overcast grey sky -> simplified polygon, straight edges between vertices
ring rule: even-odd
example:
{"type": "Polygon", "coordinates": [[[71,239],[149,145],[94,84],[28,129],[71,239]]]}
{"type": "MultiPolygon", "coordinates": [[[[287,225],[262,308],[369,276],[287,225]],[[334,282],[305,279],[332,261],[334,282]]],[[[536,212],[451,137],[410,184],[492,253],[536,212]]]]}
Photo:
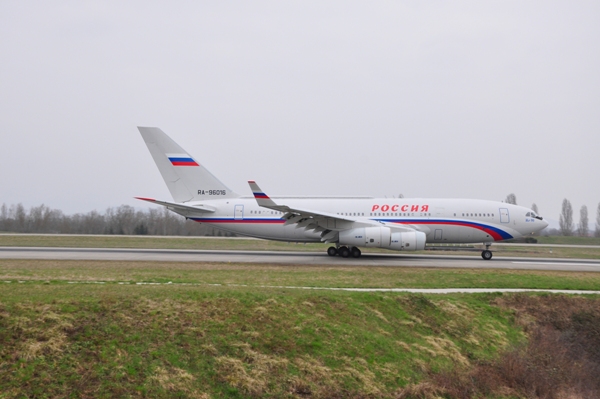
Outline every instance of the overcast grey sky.
{"type": "Polygon", "coordinates": [[[562,199],[571,199],[578,220],[580,205],[587,204],[593,221],[600,198],[600,1],[591,1],[325,2],[226,2],[74,1],[70,2],[4,1],[0,7],[0,111],[2,126],[0,145],[0,202],[30,206],[43,203],[71,214],[125,204],[146,208],[132,196],[171,198],[135,126],[159,126],[233,190],[250,195],[246,181],[253,178],[270,194],[313,194],[473,198],[502,200],[513,191],[520,205],[538,204],[541,215],[558,220],[562,199]]]}

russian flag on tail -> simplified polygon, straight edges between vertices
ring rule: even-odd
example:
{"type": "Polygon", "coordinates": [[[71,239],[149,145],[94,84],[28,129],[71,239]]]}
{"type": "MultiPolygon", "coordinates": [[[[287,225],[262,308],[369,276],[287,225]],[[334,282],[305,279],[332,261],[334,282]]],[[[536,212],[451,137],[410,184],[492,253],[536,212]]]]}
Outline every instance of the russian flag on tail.
{"type": "Polygon", "coordinates": [[[256,199],[269,199],[268,195],[267,195],[256,185],[255,181],[251,181],[247,182],[249,183],[253,192],[253,194],[256,199]]]}
{"type": "Polygon", "coordinates": [[[174,166],[199,166],[199,164],[191,157],[187,154],[166,154],[169,160],[172,164],[174,166]]]}

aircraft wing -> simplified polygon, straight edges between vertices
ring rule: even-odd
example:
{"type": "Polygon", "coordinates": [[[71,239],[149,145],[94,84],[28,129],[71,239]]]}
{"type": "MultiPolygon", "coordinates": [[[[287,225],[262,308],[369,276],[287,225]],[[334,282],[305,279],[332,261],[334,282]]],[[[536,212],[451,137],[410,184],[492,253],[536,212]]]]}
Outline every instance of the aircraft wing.
{"type": "Polygon", "coordinates": [[[137,199],[158,204],[166,207],[171,210],[184,216],[193,216],[194,214],[211,213],[215,212],[216,209],[213,207],[201,204],[197,205],[189,205],[182,203],[173,202],[167,201],[163,201],[150,198],[140,197],[134,197],[137,199]]]}
{"type": "Polygon", "coordinates": [[[278,204],[262,191],[255,181],[248,181],[250,187],[259,206],[266,208],[284,212],[282,219],[286,220],[284,225],[296,224],[297,229],[303,227],[307,230],[312,230],[317,233],[321,232],[322,241],[328,242],[336,237],[339,231],[360,227],[380,226],[384,225],[398,232],[415,231],[414,227],[408,226],[401,226],[393,224],[382,223],[377,221],[361,219],[354,217],[346,216],[320,211],[291,207],[286,205],[278,204]]]}
{"type": "MultiPolygon", "coordinates": [[[[260,188],[255,181],[248,181],[254,196],[259,206],[287,213],[300,214],[306,217],[316,217],[329,218],[345,222],[353,222],[357,220],[350,217],[346,217],[331,213],[290,207],[286,205],[279,205],[269,198],[260,188]]],[[[284,217],[290,215],[284,215],[284,217]]]]}

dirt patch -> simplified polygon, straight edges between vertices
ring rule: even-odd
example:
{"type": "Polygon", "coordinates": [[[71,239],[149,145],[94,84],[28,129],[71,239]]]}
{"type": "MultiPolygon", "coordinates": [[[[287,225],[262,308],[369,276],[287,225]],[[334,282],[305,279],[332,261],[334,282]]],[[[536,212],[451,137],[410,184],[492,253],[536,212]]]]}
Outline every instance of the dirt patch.
{"type": "MultiPolygon", "coordinates": [[[[509,396],[541,399],[600,398],[600,312],[600,299],[562,296],[532,296],[523,294],[503,296],[494,300],[492,304],[513,311],[516,322],[521,326],[528,337],[528,343],[508,349],[498,360],[487,362],[480,361],[468,368],[460,367],[437,373],[430,372],[426,381],[408,386],[396,392],[399,398],[418,398],[427,399],[440,397],[462,399],[478,397],[502,397],[509,396]]],[[[452,347],[443,350],[452,351],[452,347]]]]}

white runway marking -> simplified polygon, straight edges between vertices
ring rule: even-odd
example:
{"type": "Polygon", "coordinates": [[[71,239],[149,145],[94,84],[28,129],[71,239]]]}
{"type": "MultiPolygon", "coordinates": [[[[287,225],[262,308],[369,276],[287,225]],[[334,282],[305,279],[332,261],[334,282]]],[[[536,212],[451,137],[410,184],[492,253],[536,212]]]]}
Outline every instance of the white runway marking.
{"type": "MultiPolygon", "coordinates": [[[[178,283],[168,282],[164,283],[154,282],[121,282],[115,281],[111,282],[101,281],[66,281],[67,284],[106,284],[131,285],[141,286],[145,285],[160,286],[210,286],[233,287],[261,288],[274,289],[324,290],[331,291],[362,292],[383,292],[437,294],[472,293],[511,293],[540,292],[561,294],[584,295],[600,295],[600,291],[586,290],[567,290],[545,289],[498,288],[457,288],[435,289],[413,288],[373,288],[339,287],[321,287],[299,286],[281,286],[259,285],[231,284],[205,283],[178,283]]],[[[28,280],[27,282],[39,283],[48,282],[48,280],[28,280]]],[[[20,284],[26,281],[19,281],[20,284]]],[[[3,281],[9,283],[12,281],[3,281]]]]}
{"type": "Polygon", "coordinates": [[[600,267],[600,263],[578,263],[556,262],[547,262],[525,261],[514,261],[511,263],[517,264],[548,265],[574,266],[587,266],[600,267]]]}

